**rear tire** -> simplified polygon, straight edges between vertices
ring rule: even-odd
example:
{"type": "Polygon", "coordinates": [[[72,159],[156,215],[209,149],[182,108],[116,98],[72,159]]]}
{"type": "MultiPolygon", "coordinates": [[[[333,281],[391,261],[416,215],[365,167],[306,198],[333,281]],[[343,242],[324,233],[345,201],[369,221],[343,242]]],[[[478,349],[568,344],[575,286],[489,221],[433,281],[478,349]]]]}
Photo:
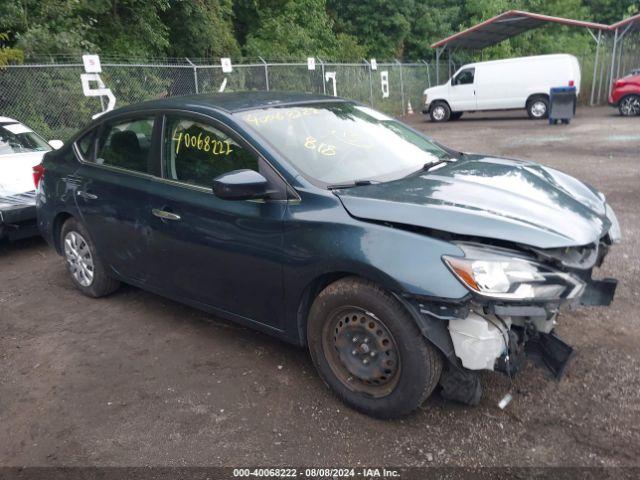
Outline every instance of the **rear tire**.
{"type": "Polygon", "coordinates": [[[430,108],[429,112],[431,121],[436,122],[444,122],[448,121],[451,115],[451,110],[447,103],[442,101],[436,101],[430,108]]]}
{"type": "Polygon", "coordinates": [[[120,282],[107,275],[106,269],[96,253],[95,245],[84,225],[74,218],[69,218],[63,225],[61,230],[60,243],[66,262],[67,269],[76,288],[89,297],[97,298],[111,294],[120,287],[120,282]]]}
{"type": "Polygon", "coordinates": [[[373,283],[354,277],[346,277],[326,287],[313,302],[308,318],[307,335],[311,357],[320,376],[342,401],[360,412],[379,418],[394,418],[406,415],[419,407],[432,392],[438,383],[442,369],[441,354],[423,336],[406,309],[389,293],[373,283]]]}
{"type": "Polygon", "coordinates": [[[618,105],[619,112],[623,116],[636,116],[640,115],[640,95],[631,94],[626,96],[621,99],[618,105]]]}
{"type": "Polygon", "coordinates": [[[543,95],[539,95],[533,97],[529,99],[527,103],[526,108],[528,115],[531,119],[538,120],[544,119],[548,118],[549,110],[549,99],[543,95]]]}

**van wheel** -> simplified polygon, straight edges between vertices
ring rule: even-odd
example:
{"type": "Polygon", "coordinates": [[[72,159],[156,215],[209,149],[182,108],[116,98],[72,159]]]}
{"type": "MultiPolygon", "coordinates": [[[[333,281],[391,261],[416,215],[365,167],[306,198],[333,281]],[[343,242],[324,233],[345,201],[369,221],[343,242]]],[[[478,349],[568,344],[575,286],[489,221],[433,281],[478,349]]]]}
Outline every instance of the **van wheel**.
{"type": "Polygon", "coordinates": [[[440,101],[436,101],[431,107],[429,113],[430,113],[430,117],[433,122],[444,122],[448,121],[451,115],[451,111],[448,105],[444,102],[440,101]]]}
{"type": "Polygon", "coordinates": [[[309,314],[307,330],[308,343],[313,362],[322,379],[346,404],[359,411],[378,418],[394,418],[408,414],[420,406],[436,387],[442,371],[442,360],[439,352],[426,341],[405,308],[389,293],[373,283],[354,277],[347,277],[330,285],[322,291],[314,301],[309,314]]]}
{"type": "Polygon", "coordinates": [[[462,117],[463,113],[464,112],[452,112],[450,116],[450,120],[454,121],[456,120],[458,120],[462,117]]]}
{"type": "Polygon", "coordinates": [[[96,298],[104,296],[114,292],[121,284],[107,275],[105,267],[97,256],[94,244],[85,227],[74,218],[70,218],[64,224],[61,230],[60,242],[73,285],[85,295],[96,298]]]}
{"type": "Polygon", "coordinates": [[[620,100],[618,107],[619,111],[622,116],[636,116],[640,115],[640,96],[631,94],[624,97],[620,100]]]}
{"type": "Polygon", "coordinates": [[[535,96],[530,99],[527,103],[526,107],[528,115],[532,119],[544,119],[548,117],[549,109],[549,101],[547,97],[543,96],[535,96]]]}

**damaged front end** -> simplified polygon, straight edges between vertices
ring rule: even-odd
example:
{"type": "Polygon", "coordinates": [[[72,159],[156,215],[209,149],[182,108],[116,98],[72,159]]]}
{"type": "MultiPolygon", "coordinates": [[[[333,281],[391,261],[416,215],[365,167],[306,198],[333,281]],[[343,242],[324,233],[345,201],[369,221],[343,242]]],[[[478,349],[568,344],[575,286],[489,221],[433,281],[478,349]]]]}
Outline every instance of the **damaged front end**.
{"type": "Polygon", "coordinates": [[[424,298],[410,300],[423,334],[443,352],[448,361],[441,380],[442,396],[475,406],[480,400],[481,392],[478,370],[497,370],[511,377],[521,370],[527,358],[548,369],[555,379],[560,379],[574,350],[556,335],[554,331],[560,309],[564,306],[591,305],[608,306],[613,299],[617,283],[615,279],[593,280],[592,269],[601,265],[610,245],[620,240],[616,221],[614,227],[596,244],[578,248],[543,250],[524,247],[510,248],[473,242],[455,242],[465,256],[444,256],[443,260],[455,276],[471,293],[457,305],[424,298]]]}

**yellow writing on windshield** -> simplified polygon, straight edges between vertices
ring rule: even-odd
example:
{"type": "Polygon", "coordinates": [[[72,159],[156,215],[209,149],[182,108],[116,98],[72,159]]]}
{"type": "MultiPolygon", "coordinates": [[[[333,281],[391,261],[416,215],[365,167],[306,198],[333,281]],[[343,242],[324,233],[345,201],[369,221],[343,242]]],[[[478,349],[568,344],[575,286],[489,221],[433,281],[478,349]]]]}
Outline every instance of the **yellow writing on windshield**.
{"type": "Polygon", "coordinates": [[[290,120],[321,114],[321,110],[307,107],[302,108],[297,108],[285,110],[284,111],[276,110],[277,111],[258,115],[252,113],[244,116],[243,118],[246,122],[255,126],[259,126],[279,121],[290,120]]]}
{"type": "Polygon", "coordinates": [[[175,143],[175,153],[178,154],[182,146],[189,149],[196,149],[205,152],[210,153],[215,156],[228,155],[233,151],[229,140],[219,141],[209,135],[203,135],[202,131],[198,135],[181,132],[176,132],[172,138],[175,143]]]}
{"type": "Polygon", "coordinates": [[[312,136],[308,136],[305,140],[304,146],[308,149],[317,151],[319,153],[326,156],[335,156],[336,152],[336,148],[335,145],[327,144],[322,142],[318,143],[316,138],[312,136]]]}

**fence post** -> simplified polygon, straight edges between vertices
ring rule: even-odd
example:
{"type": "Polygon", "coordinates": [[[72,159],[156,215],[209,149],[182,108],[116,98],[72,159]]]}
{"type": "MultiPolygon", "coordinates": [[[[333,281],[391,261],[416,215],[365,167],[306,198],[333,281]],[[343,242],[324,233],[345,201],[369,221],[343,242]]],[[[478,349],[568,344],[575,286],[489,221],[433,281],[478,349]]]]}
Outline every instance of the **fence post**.
{"type": "Polygon", "coordinates": [[[401,62],[397,59],[394,61],[398,64],[400,72],[400,78],[401,94],[402,110],[401,108],[402,115],[405,115],[405,97],[404,92],[403,73],[402,66],[401,62]]]}
{"type": "Polygon", "coordinates": [[[258,57],[264,65],[265,83],[267,92],[270,90],[269,83],[268,69],[268,65],[266,61],[260,56],[258,57]]]}
{"type": "Polygon", "coordinates": [[[365,59],[363,59],[364,63],[367,65],[369,72],[370,95],[370,106],[373,107],[373,90],[372,71],[371,66],[369,62],[365,59]]]}
{"type": "Polygon", "coordinates": [[[198,80],[197,70],[197,66],[186,57],[185,56],[186,61],[193,67],[194,81],[195,89],[195,93],[198,94],[199,93],[198,80]]]}
{"type": "Polygon", "coordinates": [[[427,71],[428,88],[429,87],[431,87],[430,70],[429,64],[425,60],[421,60],[421,62],[425,64],[427,71]]]}
{"type": "Polygon", "coordinates": [[[325,70],[325,66],[323,61],[318,56],[318,61],[320,62],[321,66],[322,78],[323,94],[326,95],[326,89],[325,70]]]}

